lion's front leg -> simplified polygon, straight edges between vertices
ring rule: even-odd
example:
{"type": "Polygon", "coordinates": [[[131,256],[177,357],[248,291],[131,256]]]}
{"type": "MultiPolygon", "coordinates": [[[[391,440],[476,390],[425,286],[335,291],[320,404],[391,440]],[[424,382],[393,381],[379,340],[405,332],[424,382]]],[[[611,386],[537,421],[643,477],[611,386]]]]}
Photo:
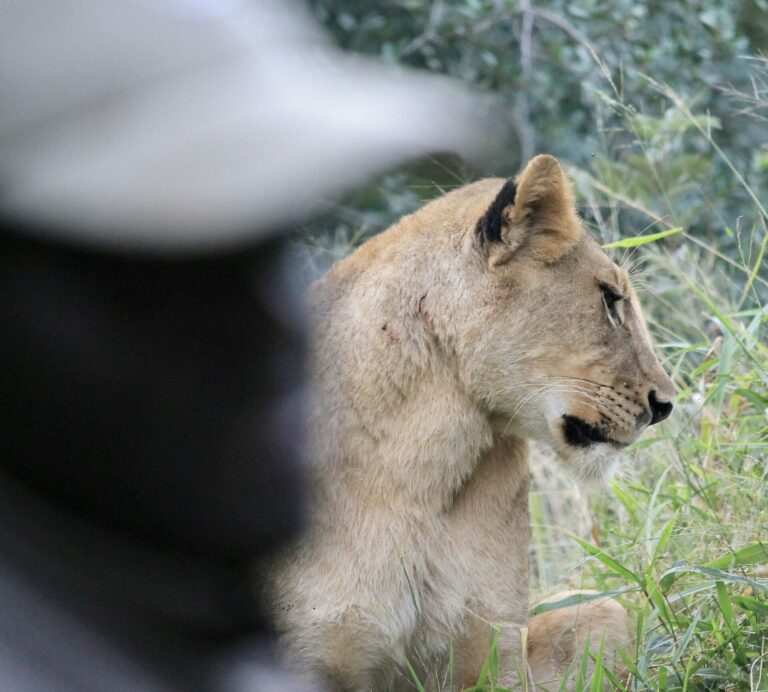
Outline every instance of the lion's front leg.
{"type": "MultiPolygon", "coordinates": [[[[609,598],[605,598],[572,606],[549,611],[530,619],[528,627],[528,661],[531,678],[536,690],[559,690],[563,679],[567,681],[565,689],[574,689],[582,667],[581,663],[586,649],[595,656],[603,648],[603,666],[619,676],[623,675],[623,665],[618,651],[628,646],[631,640],[626,612],[618,602],[609,598]]],[[[551,602],[558,601],[573,595],[595,593],[587,591],[569,591],[557,594],[546,601],[551,602]]],[[[585,683],[590,681],[595,666],[591,658],[587,662],[585,683]]]]}
{"type": "Polygon", "coordinates": [[[525,680],[525,660],[521,631],[527,624],[528,601],[528,559],[529,545],[527,444],[520,440],[509,438],[501,440],[481,459],[473,476],[458,494],[446,522],[447,545],[451,553],[445,561],[454,575],[461,575],[454,589],[465,594],[459,636],[453,640],[455,666],[454,677],[457,688],[474,686],[489,654],[492,639],[496,631],[496,650],[499,666],[499,683],[507,687],[523,689],[525,680]]]}

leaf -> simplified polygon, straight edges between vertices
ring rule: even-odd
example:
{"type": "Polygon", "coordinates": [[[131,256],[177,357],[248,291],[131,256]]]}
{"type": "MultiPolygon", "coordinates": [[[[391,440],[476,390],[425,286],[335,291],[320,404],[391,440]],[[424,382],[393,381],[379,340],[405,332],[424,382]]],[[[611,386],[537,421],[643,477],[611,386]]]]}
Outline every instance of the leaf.
{"type": "Polygon", "coordinates": [[[650,640],[647,644],[647,651],[655,655],[668,653],[674,648],[674,640],[670,637],[666,635],[660,635],[650,640]]]}
{"type": "Polygon", "coordinates": [[[768,398],[749,389],[740,388],[735,390],[735,393],[745,398],[758,408],[768,407],[768,398]]]}
{"type": "Polygon", "coordinates": [[[743,609],[754,613],[758,615],[768,615],[768,604],[762,602],[750,597],[735,595],[731,597],[731,601],[743,609]]]}
{"type": "Polygon", "coordinates": [[[631,450],[635,451],[649,447],[660,442],[675,439],[670,435],[660,435],[662,436],[650,437],[644,437],[638,441],[632,444],[631,450]]]}
{"type": "Polygon", "coordinates": [[[479,675],[476,687],[480,688],[484,684],[494,668],[498,666],[496,655],[496,649],[500,632],[498,629],[493,628],[490,646],[490,650],[489,654],[484,662],[479,675]]]}
{"type": "MultiPolygon", "coordinates": [[[[623,648],[619,648],[618,652],[623,664],[632,676],[635,679],[639,682],[645,682],[645,679],[638,668],[636,662],[635,657],[631,656],[624,651],[623,648]]],[[[620,689],[618,685],[616,687],[620,689]]]]}
{"type": "Polygon", "coordinates": [[[672,614],[668,607],[667,603],[664,598],[662,591],[650,575],[646,575],[645,580],[645,590],[648,598],[658,611],[660,618],[667,623],[670,628],[672,627],[672,614]]]}
{"type": "Polygon", "coordinates": [[[627,248],[636,247],[648,244],[672,235],[683,232],[683,227],[676,227],[667,230],[643,236],[628,238],[602,245],[603,249],[616,248],[627,248]]]}
{"type": "Polygon", "coordinates": [[[604,689],[603,682],[604,663],[603,660],[604,656],[605,634],[601,635],[599,650],[595,656],[590,655],[594,663],[594,667],[592,673],[591,687],[590,688],[591,692],[600,692],[604,689]]]}
{"type": "Polygon", "coordinates": [[[742,666],[746,664],[746,655],[741,642],[741,632],[736,621],[727,589],[722,581],[716,581],[716,588],[718,603],[726,624],[731,636],[731,644],[734,650],[736,661],[742,666]]]}
{"type": "Polygon", "coordinates": [[[719,569],[734,566],[751,565],[768,563],[768,545],[760,543],[756,543],[747,546],[735,552],[727,554],[707,564],[707,567],[719,569]]]}
{"type": "Polygon", "coordinates": [[[625,594],[637,590],[635,587],[624,588],[594,593],[580,593],[572,594],[559,600],[540,603],[533,607],[530,611],[531,617],[550,611],[582,604],[597,600],[625,594]]]}
{"type": "Polygon", "coordinates": [[[716,581],[716,589],[719,606],[727,626],[732,634],[738,632],[735,618],[728,593],[724,583],[721,581],[716,581]]]}
{"type": "Polygon", "coordinates": [[[418,692],[426,692],[426,691],[423,685],[420,681],[416,672],[407,658],[405,658],[405,662],[408,669],[413,680],[415,686],[418,692]]]}
{"type": "Polygon", "coordinates": [[[729,583],[737,583],[746,585],[763,592],[768,592],[768,583],[764,580],[759,581],[738,575],[707,567],[694,565],[681,564],[672,567],[663,573],[659,579],[665,591],[668,591],[676,575],[682,573],[692,573],[707,576],[713,579],[729,583]]]}
{"type": "Polygon", "coordinates": [[[653,552],[651,563],[652,565],[666,547],[674,529],[678,518],[679,510],[666,524],[662,530],[653,552]]]}
{"type": "Polygon", "coordinates": [[[697,612],[692,619],[688,627],[682,637],[677,644],[671,662],[675,666],[682,656],[686,651],[696,630],[701,613],[697,612]]]}
{"type": "MultiPolygon", "coordinates": [[[[672,467],[667,466],[656,481],[651,495],[645,509],[645,518],[643,532],[646,538],[651,539],[653,534],[653,524],[655,519],[662,507],[657,507],[657,501],[667,475],[672,467]]],[[[648,552],[650,564],[647,571],[650,573],[654,556],[650,540],[646,545],[648,552]]]]}
{"type": "Polygon", "coordinates": [[[683,278],[691,289],[718,320],[723,328],[732,335],[746,357],[757,367],[758,371],[764,371],[764,365],[760,359],[752,352],[753,349],[748,348],[736,334],[736,330],[729,319],[725,315],[712,301],[709,296],[705,293],[693,279],[687,275],[683,274],[683,278]]]}
{"type": "Polygon", "coordinates": [[[617,483],[612,482],[611,487],[615,495],[632,519],[633,522],[637,520],[638,501],[635,498],[620,487],[617,483]]]}
{"type": "Polygon", "coordinates": [[[565,532],[571,539],[575,541],[594,557],[605,565],[614,572],[621,575],[630,580],[642,586],[644,582],[643,578],[639,576],[624,566],[619,563],[599,548],[594,546],[575,535],[568,532],[565,532]]]}

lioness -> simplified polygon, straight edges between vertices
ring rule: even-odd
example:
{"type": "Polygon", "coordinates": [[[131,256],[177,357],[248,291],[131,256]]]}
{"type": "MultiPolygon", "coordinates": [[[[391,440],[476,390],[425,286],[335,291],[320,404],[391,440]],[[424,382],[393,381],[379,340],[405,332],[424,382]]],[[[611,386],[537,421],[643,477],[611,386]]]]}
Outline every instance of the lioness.
{"type": "Polygon", "coordinates": [[[612,262],[583,227],[575,211],[569,182],[553,156],[535,157],[515,181],[482,180],[442,196],[368,241],[313,286],[315,400],[311,416],[313,492],[310,532],[274,573],[276,613],[289,663],[322,676],[333,690],[408,689],[405,660],[436,686],[452,651],[456,686],[475,684],[489,650],[490,628],[495,626],[502,685],[558,685],[571,661],[604,636],[606,657],[629,638],[624,610],[611,599],[554,611],[528,619],[528,438],[549,442],[577,477],[591,481],[608,478],[620,449],[637,439],[646,427],[669,416],[674,387],[655,357],[634,291],[624,271],[612,262]]]}

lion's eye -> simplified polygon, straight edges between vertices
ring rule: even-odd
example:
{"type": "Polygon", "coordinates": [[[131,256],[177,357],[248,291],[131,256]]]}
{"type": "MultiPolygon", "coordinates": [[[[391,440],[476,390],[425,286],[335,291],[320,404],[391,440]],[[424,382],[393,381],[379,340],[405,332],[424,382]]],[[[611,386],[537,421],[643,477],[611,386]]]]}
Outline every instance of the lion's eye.
{"type": "Polygon", "coordinates": [[[620,326],[623,321],[623,302],[625,297],[614,288],[608,284],[600,282],[599,285],[601,292],[604,305],[609,318],[611,322],[614,326],[620,326]]]}

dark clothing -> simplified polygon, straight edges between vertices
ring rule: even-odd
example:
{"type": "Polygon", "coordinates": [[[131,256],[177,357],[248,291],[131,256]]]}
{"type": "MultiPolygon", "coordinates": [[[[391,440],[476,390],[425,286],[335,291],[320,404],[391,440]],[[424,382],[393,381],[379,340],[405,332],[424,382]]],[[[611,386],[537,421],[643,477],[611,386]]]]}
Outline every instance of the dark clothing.
{"type": "Polygon", "coordinates": [[[11,476],[92,519],[192,553],[230,560],[242,559],[270,549],[296,527],[299,515],[302,426],[303,346],[299,293],[287,275],[284,246],[277,242],[222,256],[180,259],[111,255],[0,234],[0,346],[2,413],[0,417],[0,466],[11,476]]]}
{"type": "Polygon", "coordinates": [[[283,244],[274,242],[220,256],[181,259],[114,255],[33,241],[8,229],[0,235],[0,539],[0,690],[300,690],[271,667],[267,628],[259,609],[251,563],[288,539],[300,523],[303,359],[303,337],[297,287],[291,285],[283,244]]]}
{"type": "Polygon", "coordinates": [[[276,676],[270,657],[271,650],[252,596],[256,585],[246,564],[222,564],[168,551],[108,530],[52,505],[15,483],[4,478],[0,484],[0,684],[2,690],[101,690],[264,690],[296,688],[264,686],[267,680],[276,676]]]}

